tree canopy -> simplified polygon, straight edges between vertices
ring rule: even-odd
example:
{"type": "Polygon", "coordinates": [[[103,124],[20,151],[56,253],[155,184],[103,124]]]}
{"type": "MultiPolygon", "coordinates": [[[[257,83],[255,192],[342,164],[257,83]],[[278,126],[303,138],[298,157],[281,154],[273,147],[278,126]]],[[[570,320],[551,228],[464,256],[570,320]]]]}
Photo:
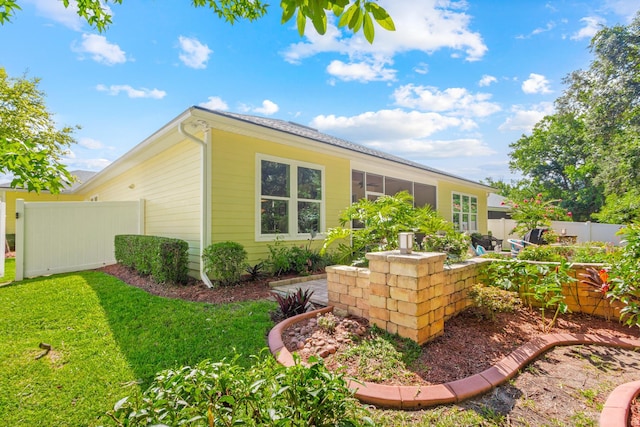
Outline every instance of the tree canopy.
{"type": "MultiPolygon", "coordinates": [[[[578,220],[588,220],[606,204],[603,214],[592,217],[603,222],[632,217],[628,213],[631,204],[636,204],[640,194],[636,188],[640,188],[640,11],[630,24],[603,28],[592,38],[590,50],[594,56],[589,68],[572,72],[563,80],[567,87],[561,97],[556,100],[556,114],[546,117],[536,124],[531,135],[524,135],[509,147],[512,147],[510,166],[513,171],[520,171],[525,179],[515,186],[529,185],[532,192],[542,192],[546,197],[563,199],[562,206],[572,211],[578,220]],[[620,197],[633,192],[633,197],[620,197]]],[[[513,187],[504,189],[513,192],[513,187]]]]}
{"type": "Polygon", "coordinates": [[[4,68],[0,67],[0,173],[12,175],[11,187],[18,187],[37,192],[45,189],[57,194],[74,180],[61,160],[70,145],[76,141],[72,138],[73,128],[67,127],[57,130],[51,114],[47,109],[44,102],[44,93],[38,89],[39,79],[15,78],[9,77],[4,68]]]}
{"type": "MultiPolygon", "coordinates": [[[[307,18],[311,21],[316,31],[320,34],[325,34],[327,27],[327,13],[333,13],[338,19],[338,26],[347,28],[355,33],[362,30],[366,39],[372,44],[374,37],[374,22],[390,32],[395,30],[394,22],[385,9],[379,6],[375,0],[281,0],[282,16],[281,23],[289,22],[295,15],[298,31],[301,36],[305,33],[307,18]]],[[[214,14],[232,24],[238,20],[244,19],[253,21],[265,15],[269,5],[261,0],[192,0],[192,7],[207,7],[212,10],[214,14]]],[[[77,14],[102,33],[112,22],[112,16],[108,4],[122,4],[124,0],[76,0],[77,14]]],[[[0,25],[9,22],[21,8],[18,4],[19,0],[0,0],[0,25]]],[[[60,0],[68,8],[71,0],[60,0]]]]}

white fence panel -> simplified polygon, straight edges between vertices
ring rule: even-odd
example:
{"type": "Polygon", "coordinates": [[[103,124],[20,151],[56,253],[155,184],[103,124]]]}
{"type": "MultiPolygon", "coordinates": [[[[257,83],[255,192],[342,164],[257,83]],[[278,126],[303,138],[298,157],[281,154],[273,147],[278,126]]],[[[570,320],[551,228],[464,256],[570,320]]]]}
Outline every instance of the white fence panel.
{"type": "MultiPolygon", "coordinates": [[[[606,224],[587,222],[552,221],[551,228],[558,234],[562,234],[563,229],[566,236],[576,236],[577,243],[582,243],[591,241],[610,242],[616,245],[620,245],[622,236],[615,234],[624,226],[616,224],[606,224]]],[[[493,236],[499,239],[503,239],[503,248],[508,247],[506,239],[519,239],[523,237],[510,233],[517,223],[510,219],[490,219],[488,222],[488,230],[491,231],[493,236]]]]}
{"type": "Polygon", "coordinates": [[[114,236],[120,234],[143,234],[143,201],[123,202],[25,202],[19,199],[16,204],[16,280],[28,277],[92,269],[115,263],[114,248],[114,236]]]}

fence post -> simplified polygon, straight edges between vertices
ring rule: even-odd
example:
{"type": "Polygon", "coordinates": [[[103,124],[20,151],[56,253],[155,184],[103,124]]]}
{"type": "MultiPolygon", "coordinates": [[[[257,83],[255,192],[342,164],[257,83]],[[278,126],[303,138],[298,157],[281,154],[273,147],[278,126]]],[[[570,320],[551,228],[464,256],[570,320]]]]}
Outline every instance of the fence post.
{"type": "Polygon", "coordinates": [[[25,220],[24,222],[25,208],[24,199],[17,199],[16,204],[15,238],[15,281],[21,281],[24,277],[24,261],[25,263],[24,254],[24,228],[25,220]]]}

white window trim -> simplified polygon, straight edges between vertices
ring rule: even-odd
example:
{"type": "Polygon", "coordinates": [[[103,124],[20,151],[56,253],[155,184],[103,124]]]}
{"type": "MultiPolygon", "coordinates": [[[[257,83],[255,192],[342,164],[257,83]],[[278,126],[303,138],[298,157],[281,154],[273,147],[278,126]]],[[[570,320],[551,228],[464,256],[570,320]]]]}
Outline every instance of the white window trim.
{"type": "MultiPolygon", "coordinates": [[[[453,205],[453,196],[458,194],[461,198],[465,196],[476,199],[476,204],[477,212],[475,213],[476,217],[475,223],[477,228],[479,224],[479,197],[476,195],[454,191],[452,191],[450,200],[451,210],[451,216],[450,220],[454,225],[453,215],[457,212],[454,212],[453,205]]],[[[478,228],[474,229],[464,230],[457,230],[461,232],[471,233],[478,232],[478,228]]],[[[462,215],[466,212],[461,211],[460,211],[460,215],[462,215]]],[[[470,216],[474,214],[471,212],[467,212],[470,216]]],[[[460,222],[462,225],[462,218],[460,222]]]]}
{"type": "MultiPolygon", "coordinates": [[[[298,224],[297,221],[298,184],[297,179],[297,168],[302,167],[319,170],[321,171],[321,184],[320,217],[319,232],[315,235],[314,239],[322,239],[325,237],[326,223],[326,212],[325,205],[327,196],[325,187],[326,177],[324,166],[312,163],[257,153],[256,158],[255,169],[256,173],[255,180],[255,222],[254,226],[255,234],[255,240],[261,242],[268,241],[272,241],[277,238],[287,241],[307,240],[311,237],[311,233],[297,233],[298,224]],[[261,162],[264,160],[290,165],[290,198],[273,196],[269,198],[285,200],[290,201],[288,210],[289,218],[289,233],[273,234],[261,234],[261,211],[262,207],[261,200],[262,196],[261,191],[261,162]]],[[[302,201],[308,200],[306,199],[299,199],[302,201]]]]}

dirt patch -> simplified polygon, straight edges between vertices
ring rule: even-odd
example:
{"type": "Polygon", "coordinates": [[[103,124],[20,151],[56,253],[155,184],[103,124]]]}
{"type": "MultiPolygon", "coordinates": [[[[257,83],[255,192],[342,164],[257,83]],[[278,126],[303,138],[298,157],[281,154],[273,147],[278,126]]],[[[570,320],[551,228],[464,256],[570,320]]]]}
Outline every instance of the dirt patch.
{"type": "Polygon", "coordinates": [[[272,290],[269,285],[271,279],[265,278],[253,282],[245,281],[238,285],[221,287],[208,288],[203,282],[191,278],[189,283],[182,285],[176,285],[158,284],[149,277],[140,276],[133,270],[118,264],[103,267],[98,270],[118,278],[124,282],[142,289],[153,295],[190,301],[217,304],[270,298],[272,290]]]}
{"type": "MultiPolygon", "coordinates": [[[[613,389],[619,385],[640,378],[640,352],[599,346],[572,346],[553,349],[530,364],[515,378],[490,392],[462,403],[461,407],[476,411],[499,426],[530,426],[557,425],[562,426],[597,425],[602,406],[613,389]]],[[[379,383],[398,385],[438,384],[464,378],[489,368],[518,347],[542,334],[538,311],[523,308],[515,313],[499,313],[494,321],[479,317],[471,308],[447,322],[442,336],[422,346],[420,357],[405,370],[396,369],[393,376],[379,383]]],[[[343,369],[347,375],[358,378],[358,359],[338,362],[339,355],[360,338],[345,333],[349,328],[336,327],[335,333],[328,333],[325,329],[317,327],[318,320],[311,319],[284,330],[283,338],[289,351],[297,351],[303,359],[321,352],[327,366],[334,370],[343,369]]],[[[549,333],[573,333],[605,334],[636,339],[640,334],[638,328],[629,328],[617,322],[579,314],[563,316],[549,333]]]]}

